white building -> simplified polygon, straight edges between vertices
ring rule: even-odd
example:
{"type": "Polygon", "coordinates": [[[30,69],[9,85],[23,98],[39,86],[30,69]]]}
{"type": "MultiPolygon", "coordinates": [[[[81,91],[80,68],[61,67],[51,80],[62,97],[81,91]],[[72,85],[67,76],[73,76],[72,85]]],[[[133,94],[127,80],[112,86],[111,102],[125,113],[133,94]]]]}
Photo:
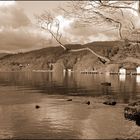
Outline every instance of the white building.
{"type": "Polygon", "coordinates": [[[119,74],[126,74],[126,69],[122,68],[119,69],[119,74]]]}
{"type": "Polygon", "coordinates": [[[140,66],[136,68],[137,75],[138,74],[140,74],[140,66]]]}
{"type": "Polygon", "coordinates": [[[68,72],[72,72],[72,69],[68,69],[68,72]]]}
{"type": "Polygon", "coordinates": [[[63,73],[67,72],[66,71],[66,69],[63,69],[63,73]]]}

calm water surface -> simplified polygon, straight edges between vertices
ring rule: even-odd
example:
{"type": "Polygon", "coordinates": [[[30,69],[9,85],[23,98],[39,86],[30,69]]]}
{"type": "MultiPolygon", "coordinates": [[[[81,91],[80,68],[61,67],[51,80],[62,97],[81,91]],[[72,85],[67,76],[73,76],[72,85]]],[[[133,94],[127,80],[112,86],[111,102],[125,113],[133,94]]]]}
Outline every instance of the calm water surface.
{"type": "Polygon", "coordinates": [[[19,72],[21,73],[0,73],[0,139],[14,138],[23,139],[83,139],[98,139],[105,138],[103,139],[116,138],[140,138],[140,127],[133,122],[124,119],[123,112],[124,107],[130,102],[140,99],[140,76],[121,76],[95,75],[88,75],[74,74],[64,75],[60,73],[25,73],[19,72]],[[118,103],[116,106],[108,106],[101,104],[107,99],[105,98],[110,97],[116,99],[118,103]],[[101,85],[101,82],[110,82],[112,83],[111,87],[101,85]],[[84,102],[90,100],[91,104],[89,106],[84,102]],[[40,109],[35,109],[35,105],[40,105],[40,109]],[[72,101],[68,103],[67,99],[72,99],[72,101]]]}

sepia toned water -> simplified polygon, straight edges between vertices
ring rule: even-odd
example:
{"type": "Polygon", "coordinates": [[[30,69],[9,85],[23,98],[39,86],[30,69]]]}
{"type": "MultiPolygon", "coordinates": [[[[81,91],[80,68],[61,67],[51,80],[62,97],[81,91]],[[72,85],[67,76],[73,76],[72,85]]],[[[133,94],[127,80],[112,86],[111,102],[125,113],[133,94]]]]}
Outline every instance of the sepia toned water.
{"type": "Polygon", "coordinates": [[[123,113],[124,107],[130,102],[140,99],[140,76],[108,75],[102,75],[104,74],[96,75],[86,75],[73,73],[71,74],[64,75],[61,73],[40,73],[34,72],[30,73],[28,72],[24,73],[24,72],[15,73],[15,72],[8,73],[0,73],[0,139],[14,138],[17,139],[97,139],[128,138],[140,138],[140,127],[135,124],[135,122],[131,121],[125,120],[123,113]],[[117,101],[117,106],[108,106],[103,104],[107,97],[111,97],[117,101]],[[111,86],[104,86],[100,84],[103,82],[111,82],[111,86]],[[90,101],[90,105],[86,105],[86,101],[90,101]],[[41,107],[37,109],[35,107],[37,104],[41,107]],[[72,101],[67,101],[67,99],[72,99],[72,101]]]}

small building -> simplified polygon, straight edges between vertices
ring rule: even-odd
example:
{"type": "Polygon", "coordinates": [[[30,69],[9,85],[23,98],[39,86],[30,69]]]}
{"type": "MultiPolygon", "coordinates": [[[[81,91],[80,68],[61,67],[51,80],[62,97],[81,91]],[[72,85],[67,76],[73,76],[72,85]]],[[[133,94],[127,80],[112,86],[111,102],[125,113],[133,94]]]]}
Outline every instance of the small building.
{"type": "Polygon", "coordinates": [[[68,73],[69,72],[73,71],[71,69],[67,69],[68,73]]]}
{"type": "Polygon", "coordinates": [[[19,67],[23,67],[23,65],[21,64],[19,64],[19,67]]]}
{"type": "Polygon", "coordinates": [[[67,72],[66,71],[65,67],[63,70],[63,73],[67,72]]]}
{"type": "Polygon", "coordinates": [[[64,74],[66,72],[70,73],[74,71],[73,70],[69,68],[69,69],[64,68],[63,70],[64,74]]]}
{"type": "Polygon", "coordinates": [[[19,69],[21,70],[24,66],[21,64],[19,64],[19,69]]]}
{"type": "Polygon", "coordinates": [[[139,65],[136,69],[136,73],[139,74],[140,74],[140,67],[139,65]]]}
{"type": "Polygon", "coordinates": [[[119,69],[119,74],[124,74],[125,76],[126,72],[126,69],[122,68],[119,69]]]}

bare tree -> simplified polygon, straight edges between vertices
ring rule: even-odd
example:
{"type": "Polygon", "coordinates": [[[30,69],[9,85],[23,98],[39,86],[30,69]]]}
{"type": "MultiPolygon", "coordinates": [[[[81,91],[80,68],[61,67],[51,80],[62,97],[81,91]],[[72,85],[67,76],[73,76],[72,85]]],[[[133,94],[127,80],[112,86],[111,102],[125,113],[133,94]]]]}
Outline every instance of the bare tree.
{"type": "Polygon", "coordinates": [[[89,47],[78,49],[67,49],[63,43],[61,41],[62,33],[60,33],[60,25],[61,27],[59,20],[52,16],[52,14],[46,11],[45,10],[43,14],[42,12],[42,14],[38,16],[38,14],[36,17],[38,21],[38,23],[41,28],[42,29],[49,32],[52,36],[57,42],[65,51],[74,52],[85,51],[85,50],[89,51],[96,56],[97,56],[102,63],[110,62],[110,59],[106,57],[100,55],[95,52],[90,48],[89,47]]]}
{"type": "Polygon", "coordinates": [[[59,20],[52,16],[52,14],[46,11],[43,11],[45,12],[40,15],[36,15],[36,17],[38,21],[38,23],[41,28],[42,29],[48,31],[52,36],[60,45],[65,51],[66,49],[66,47],[62,44],[60,40],[62,36],[62,35],[59,31],[60,27],[60,23],[59,20]]]}
{"type": "Polygon", "coordinates": [[[110,26],[115,26],[118,31],[118,36],[119,34],[120,39],[125,39],[128,35],[129,33],[130,35],[135,28],[135,24],[133,22],[134,17],[134,13],[136,13],[139,17],[140,13],[140,2],[138,1],[139,2],[139,6],[138,9],[134,8],[133,6],[136,1],[124,1],[100,0],[89,0],[87,1],[73,1],[69,2],[67,7],[65,10],[62,6],[61,8],[63,11],[65,16],[72,17],[73,17],[81,24],[86,24],[84,25],[90,24],[91,26],[94,25],[100,25],[107,24],[110,26]]]}

